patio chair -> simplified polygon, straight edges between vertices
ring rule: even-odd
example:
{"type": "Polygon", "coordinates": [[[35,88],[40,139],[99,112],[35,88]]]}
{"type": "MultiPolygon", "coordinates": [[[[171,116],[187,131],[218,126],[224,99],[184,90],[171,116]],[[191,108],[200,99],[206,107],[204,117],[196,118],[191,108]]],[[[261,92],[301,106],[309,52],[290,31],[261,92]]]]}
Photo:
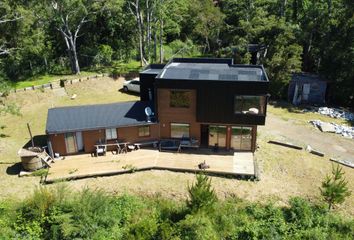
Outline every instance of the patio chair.
{"type": "Polygon", "coordinates": [[[101,155],[105,156],[106,154],[106,147],[104,146],[98,146],[96,149],[96,156],[97,158],[100,154],[101,155]]]}

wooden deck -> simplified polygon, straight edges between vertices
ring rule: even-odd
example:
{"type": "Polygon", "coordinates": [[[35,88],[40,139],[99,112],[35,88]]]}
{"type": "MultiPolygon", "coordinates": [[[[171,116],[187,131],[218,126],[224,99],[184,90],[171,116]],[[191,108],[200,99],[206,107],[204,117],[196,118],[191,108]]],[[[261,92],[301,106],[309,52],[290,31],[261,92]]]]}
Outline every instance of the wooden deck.
{"type": "Polygon", "coordinates": [[[186,152],[179,153],[167,152],[160,152],[156,150],[144,149],[130,152],[126,154],[121,154],[115,155],[108,152],[106,156],[92,157],[87,154],[66,157],[64,160],[58,160],[52,164],[49,173],[44,182],[51,183],[58,181],[79,179],[89,177],[108,176],[144,170],[155,169],[188,172],[194,172],[204,171],[210,174],[217,175],[231,175],[237,177],[242,177],[255,178],[254,158],[252,153],[245,153],[221,152],[215,153],[208,149],[200,150],[193,150],[186,152]],[[198,168],[198,164],[204,162],[211,167],[203,171],[198,168]]]}

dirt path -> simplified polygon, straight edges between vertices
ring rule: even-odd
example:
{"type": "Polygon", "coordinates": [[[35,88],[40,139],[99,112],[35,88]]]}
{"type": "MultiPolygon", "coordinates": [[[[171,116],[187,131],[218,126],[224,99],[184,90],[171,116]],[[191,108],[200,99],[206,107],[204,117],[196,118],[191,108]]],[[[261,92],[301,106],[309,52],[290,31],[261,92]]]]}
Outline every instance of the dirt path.
{"type": "Polygon", "coordinates": [[[265,126],[259,128],[261,134],[274,135],[287,140],[287,141],[303,145],[309,145],[313,148],[324,153],[329,157],[332,157],[344,159],[354,162],[354,139],[347,139],[336,134],[332,133],[325,133],[318,130],[310,125],[303,125],[293,120],[284,120],[280,117],[273,114],[268,114],[265,126]]]}

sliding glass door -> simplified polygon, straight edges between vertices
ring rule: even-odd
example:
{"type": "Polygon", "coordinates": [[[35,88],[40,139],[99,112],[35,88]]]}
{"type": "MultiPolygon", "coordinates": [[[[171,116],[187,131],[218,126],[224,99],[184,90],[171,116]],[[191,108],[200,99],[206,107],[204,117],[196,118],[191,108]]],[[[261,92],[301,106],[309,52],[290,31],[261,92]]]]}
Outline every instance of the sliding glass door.
{"type": "Polygon", "coordinates": [[[234,150],[251,151],[252,149],[252,128],[250,127],[232,127],[231,146],[234,150]]]}
{"type": "Polygon", "coordinates": [[[209,125],[209,146],[215,146],[215,144],[218,144],[219,147],[226,147],[226,135],[227,129],[226,131],[226,126],[209,125]]]}

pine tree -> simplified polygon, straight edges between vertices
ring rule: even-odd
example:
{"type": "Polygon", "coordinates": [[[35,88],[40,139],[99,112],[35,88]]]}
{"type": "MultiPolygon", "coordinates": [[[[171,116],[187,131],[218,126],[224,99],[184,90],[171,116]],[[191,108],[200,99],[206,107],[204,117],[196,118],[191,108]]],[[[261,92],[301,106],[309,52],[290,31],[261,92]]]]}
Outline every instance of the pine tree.
{"type": "Polygon", "coordinates": [[[329,210],[333,208],[336,204],[340,204],[344,202],[346,198],[346,197],[350,196],[351,192],[349,190],[347,186],[348,182],[346,180],[344,176],[344,173],[341,167],[337,164],[336,167],[332,164],[332,175],[327,175],[325,179],[322,183],[322,187],[320,188],[321,194],[325,202],[327,202],[329,210]]]}
{"type": "Polygon", "coordinates": [[[191,186],[188,190],[190,198],[187,202],[187,205],[191,212],[195,212],[200,210],[212,208],[212,207],[217,200],[217,197],[215,192],[211,185],[211,179],[210,179],[204,174],[197,174],[196,177],[196,183],[191,186]]]}

